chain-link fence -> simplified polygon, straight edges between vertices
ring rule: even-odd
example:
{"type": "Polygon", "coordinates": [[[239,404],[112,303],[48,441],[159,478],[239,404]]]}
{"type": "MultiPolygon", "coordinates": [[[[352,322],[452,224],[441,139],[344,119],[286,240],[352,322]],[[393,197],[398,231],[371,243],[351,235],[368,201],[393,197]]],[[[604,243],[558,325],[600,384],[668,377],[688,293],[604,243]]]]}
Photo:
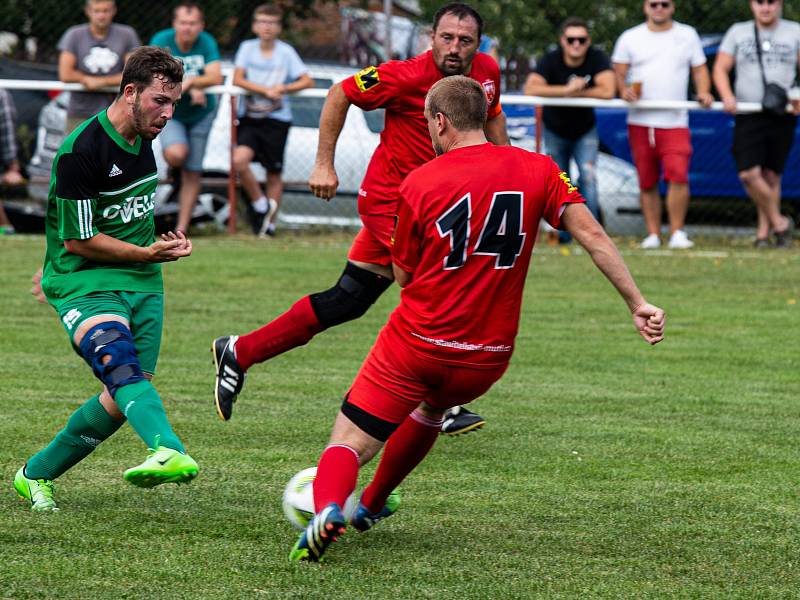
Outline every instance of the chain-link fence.
{"type": "MultiPolygon", "coordinates": [[[[557,44],[559,24],[570,14],[588,19],[596,46],[610,53],[620,32],[643,21],[642,2],[615,0],[601,4],[578,0],[549,1],[501,0],[473,3],[486,18],[486,32],[495,40],[503,76],[503,102],[513,143],[536,149],[537,123],[535,107],[520,98],[522,86],[539,57],[557,44]]],[[[382,127],[381,112],[365,113],[352,109],[337,148],[337,169],[341,184],[339,197],[329,204],[315,199],[307,192],[306,183],[313,162],[324,90],[316,90],[292,98],[294,125],[288,137],[284,174],[287,186],[280,220],[285,227],[321,223],[350,226],[358,225],[355,196],[382,127]]],[[[283,39],[293,44],[307,63],[318,88],[326,88],[367,64],[379,63],[387,58],[384,14],[366,9],[383,3],[307,1],[279,2],[285,9],[283,39]]],[[[694,152],[690,170],[691,202],[687,221],[690,229],[718,232],[751,231],[757,214],[739,182],[731,153],[732,118],[720,111],[692,110],[689,118],[694,152]]],[[[1,0],[0,11],[0,80],[57,80],[58,40],[69,26],[86,22],[83,0],[1,0]]],[[[613,232],[637,234],[644,230],[639,206],[637,177],[627,140],[626,107],[611,105],[595,109],[601,150],[598,168],[599,199],[606,226],[613,232]]],[[[33,182],[24,192],[41,199],[46,192],[50,163],[64,135],[66,95],[21,89],[12,92],[17,105],[21,163],[33,182]]],[[[226,220],[227,178],[230,172],[230,95],[222,95],[204,161],[204,188],[196,218],[220,225],[226,220]]],[[[675,18],[698,29],[710,65],[715,58],[723,32],[734,22],[750,19],[750,3],[743,0],[678,2],[675,18]]],[[[251,15],[259,0],[217,0],[204,3],[206,28],[218,41],[223,60],[223,70],[229,83],[233,56],[241,41],[252,38],[251,15]]],[[[440,2],[396,2],[389,46],[392,58],[404,58],[424,50],[429,38],[430,16],[440,2]]],[[[131,25],[145,44],[157,30],[170,26],[174,1],[117,0],[116,22],[131,25]]],[[[786,167],[783,189],[783,210],[796,216],[800,205],[800,144],[795,144],[786,167]]],[[[161,165],[163,200],[176,196],[166,167],[161,165]]],[[[798,19],[798,7],[786,5],[784,17],[798,19]]],[[[256,177],[263,181],[263,170],[256,167],[256,177]]]]}

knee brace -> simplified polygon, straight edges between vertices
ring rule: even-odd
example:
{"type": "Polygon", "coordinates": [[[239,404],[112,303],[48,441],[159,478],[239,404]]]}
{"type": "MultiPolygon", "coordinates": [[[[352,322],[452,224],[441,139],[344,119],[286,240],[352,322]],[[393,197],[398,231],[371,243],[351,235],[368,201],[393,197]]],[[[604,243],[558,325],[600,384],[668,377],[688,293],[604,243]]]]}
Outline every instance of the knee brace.
{"type": "Polygon", "coordinates": [[[310,300],[315,313],[321,325],[327,328],[361,317],[368,309],[392,283],[391,279],[385,277],[354,265],[348,262],[344,271],[335,286],[325,291],[311,295],[310,300]]]}
{"type": "Polygon", "coordinates": [[[141,381],[145,379],[139,363],[138,357],[130,330],[126,325],[115,321],[110,321],[93,326],[84,336],[80,344],[80,348],[82,355],[93,371],[96,377],[102,381],[108,389],[111,396],[114,397],[119,387],[141,381]],[[104,364],[103,360],[107,355],[111,359],[104,364]]]}

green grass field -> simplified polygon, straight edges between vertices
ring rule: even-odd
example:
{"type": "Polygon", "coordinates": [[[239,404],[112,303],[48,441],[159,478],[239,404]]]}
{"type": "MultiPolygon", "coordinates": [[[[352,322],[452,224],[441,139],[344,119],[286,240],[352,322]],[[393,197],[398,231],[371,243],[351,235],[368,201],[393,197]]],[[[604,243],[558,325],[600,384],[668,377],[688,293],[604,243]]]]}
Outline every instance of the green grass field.
{"type": "Polygon", "coordinates": [[[284,236],[264,244],[247,238],[199,237],[192,258],[166,266],[166,329],[156,382],[173,423],[202,470],[191,486],[139,490],[122,481],[122,471],[145,458],[144,446],[127,426],[58,482],[59,514],[35,515],[18,500],[10,482],[22,462],[48,442],[73,410],[99,388],[87,367],[73,354],[54,312],[28,296],[29,277],[41,262],[43,238],[19,236],[0,240],[4,276],[0,374],[0,598],[17,598],[605,598],[796,597],[800,588],[800,493],[800,277],[800,252],[753,252],[743,246],[701,245],[702,253],[646,255],[627,246],[626,259],[647,298],[667,310],[667,340],[649,348],[634,331],[622,301],[583,254],[541,249],[532,262],[517,350],[507,375],[475,406],[489,421],[481,432],[441,441],[403,487],[404,503],[397,515],[363,536],[352,531],[330,549],[323,564],[289,565],[286,557],[297,535],[281,514],[283,486],[296,471],[316,463],[343,394],[399,295],[393,288],[363,319],[324,333],[306,346],[252,369],[232,421],[221,423],[213,410],[210,341],[220,334],[248,331],[278,314],[299,296],[331,285],[343,267],[349,236],[284,236]]]}

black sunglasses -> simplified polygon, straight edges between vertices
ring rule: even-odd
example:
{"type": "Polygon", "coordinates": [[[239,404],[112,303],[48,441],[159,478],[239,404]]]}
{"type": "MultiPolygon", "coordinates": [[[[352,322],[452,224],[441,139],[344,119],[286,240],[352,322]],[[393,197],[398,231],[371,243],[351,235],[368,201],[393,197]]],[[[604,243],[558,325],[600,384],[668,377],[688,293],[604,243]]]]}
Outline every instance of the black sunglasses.
{"type": "Polygon", "coordinates": [[[585,45],[588,41],[588,37],[580,36],[578,37],[567,37],[565,38],[569,46],[570,45],[577,43],[581,45],[585,45]]]}
{"type": "Polygon", "coordinates": [[[662,8],[665,9],[669,8],[671,6],[671,2],[663,1],[658,1],[654,2],[649,2],[649,7],[652,9],[662,8]]]}
{"type": "Polygon", "coordinates": [[[766,4],[771,5],[777,3],[778,0],[754,0],[756,4],[761,5],[766,4]]]}

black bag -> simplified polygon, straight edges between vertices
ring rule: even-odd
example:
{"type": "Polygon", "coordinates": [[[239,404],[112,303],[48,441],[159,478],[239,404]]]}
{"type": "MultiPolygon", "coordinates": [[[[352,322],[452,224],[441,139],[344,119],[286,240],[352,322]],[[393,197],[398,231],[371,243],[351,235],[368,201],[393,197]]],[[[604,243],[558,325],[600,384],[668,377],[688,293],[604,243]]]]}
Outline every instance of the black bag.
{"type": "Polygon", "coordinates": [[[757,26],[754,22],[756,50],[758,57],[764,89],[764,95],[762,101],[762,106],[763,112],[776,116],[782,116],[786,114],[786,108],[788,101],[788,93],[783,87],[776,83],[768,83],[765,76],[762,55],[762,49],[757,26]]]}

